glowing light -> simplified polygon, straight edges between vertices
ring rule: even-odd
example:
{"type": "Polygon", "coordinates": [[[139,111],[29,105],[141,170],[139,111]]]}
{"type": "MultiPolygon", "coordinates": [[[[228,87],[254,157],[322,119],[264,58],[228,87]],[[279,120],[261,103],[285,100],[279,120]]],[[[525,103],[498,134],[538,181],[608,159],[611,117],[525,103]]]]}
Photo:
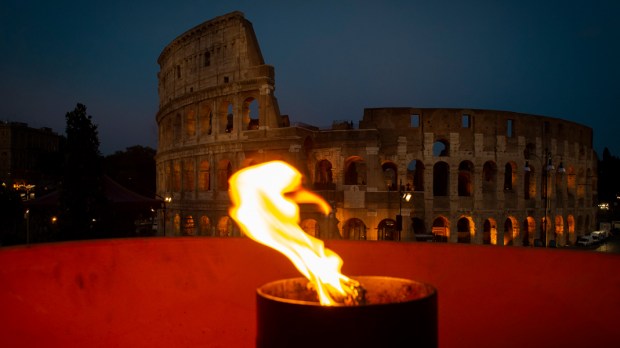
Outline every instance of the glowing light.
{"type": "Polygon", "coordinates": [[[296,203],[312,203],[318,205],[326,215],[331,209],[328,203],[318,196],[301,188],[301,174],[293,167],[282,161],[273,161],[243,169],[230,177],[230,193],[233,206],[230,210],[230,214],[247,236],[256,241],[277,250],[289,258],[294,265],[315,287],[320,303],[328,306],[333,305],[352,304],[348,302],[358,297],[359,283],[341,274],[342,259],[334,252],[324,247],[324,242],[304,232],[299,225],[299,207],[296,203]]]}

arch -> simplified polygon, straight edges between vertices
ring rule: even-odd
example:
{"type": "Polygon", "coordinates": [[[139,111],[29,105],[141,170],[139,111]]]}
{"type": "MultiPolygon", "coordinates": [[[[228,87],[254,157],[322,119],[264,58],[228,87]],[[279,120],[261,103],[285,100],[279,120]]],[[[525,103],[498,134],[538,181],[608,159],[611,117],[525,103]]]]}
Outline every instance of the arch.
{"type": "Polygon", "coordinates": [[[363,158],[358,156],[350,156],[345,162],[345,185],[366,185],[366,180],[367,176],[366,169],[366,164],[363,158]]]}
{"type": "Polygon", "coordinates": [[[208,216],[204,215],[200,217],[199,234],[200,235],[206,236],[210,236],[211,234],[212,227],[211,225],[211,221],[208,216]]]}
{"type": "Polygon", "coordinates": [[[229,184],[228,180],[232,174],[232,166],[229,160],[223,159],[218,162],[218,170],[217,185],[217,189],[221,191],[227,191],[229,188],[229,184]]]}
{"type": "Polygon", "coordinates": [[[560,215],[556,215],[555,219],[555,223],[554,238],[556,245],[561,246],[563,246],[567,244],[565,239],[564,226],[564,221],[562,216],[560,215]]]}
{"type": "Polygon", "coordinates": [[[218,104],[217,121],[216,125],[217,127],[217,133],[222,134],[227,133],[231,133],[233,129],[233,104],[228,100],[223,100],[218,104]]]}
{"type": "Polygon", "coordinates": [[[342,231],[342,235],[343,239],[356,240],[366,240],[367,238],[366,227],[363,221],[357,218],[351,218],[344,223],[342,231]]]}
{"type": "Polygon", "coordinates": [[[209,191],[210,189],[210,164],[208,160],[202,160],[200,163],[199,168],[198,185],[198,189],[201,191],[209,191]]]}
{"type": "Polygon", "coordinates": [[[573,215],[570,213],[567,217],[567,227],[568,235],[567,244],[572,245],[574,245],[576,241],[575,228],[575,220],[573,215]]]}
{"type": "Polygon", "coordinates": [[[196,133],[196,113],[194,109],[193,108],[189,108],[186,113],[185,118],[184,126],[185,130],[185,136],[189,138],[194,137],[196,133]]]}
{"type": "Polygon", "coordinates": [[[176,192],[180,192],[181,190],[181,164],[180,160],[177,160],[173,161],[173,191],[176,192]]]}
{"type": "Polygon", "coordinates": [[[471,243],[472,237],[474,236],[475,232],[473,221],[469,216],[463,216],[457,220],[457,234],[458,232],[457,239],[458,243],[471,243]]]}
{"type": "Polygon", "coordinates": [[[195,235],[195,225],[194,220],[192,215],[186,215],[183,220],[183,226],[182,235],[187,236],[191,236],[195,235]]]}
{"type": "Polygon", "coordinates": [[[474,167],[472,161],[463,161],[459,164],[458,173],[458,196],[464,196],[468,197],[473,195],[473,175],[474,167]]]}
{"type": "Polygon", "coordinates": [[[424,221],[421,219],[416,217],[412,217],[414,218],[411,218],[411,225],[412,231],[414,235],[424,235],[426,234],[426,230],[424,221]]]}
{"type": "Polygon", "coordinates": [[[318,190],[335,189],[333,182],[332,166],[331,162],[325,159],[323,159],[316,163],[315,176],[314,188],[318,190]]]}
{"type": "Polygon", "coordinates": [[[449,180],[449,165],[445,162],[441,161],[436,163],[433,167],[433,196],[448,196],[449,180]]]}
{"type": "Polygon", "coordinates": [[[521,235],[519,226],[518,221],[515,217],[509,216],[506,220],[504,224],[504,245],[519,245],[519,243],[524,246],[524,242],[521,239],[521,235]],[[506,235],[508,237],[510,242],[508,244],[506,235]]]}
{"type": "Polygon", "coordinates": [[[536,199],[536,179],[535,170],[537,170],[526,161],[526,170],[524,176],[524,199],[528,200],[529,199],[536,199]]]}
{"type": "Polygon", "coordinates": [[[418,160],[412,160],[407,167],[407,177],[406,190],[409,191],[413,190],[414,191],[424,191],[424,165],[422,161],[418,160]]]}
{"type": "Polygon", "coordinates": [[[433,222],[432,228],[433,240],[436,242],[449,242],[450,232],[449,224],[448,219],[442,216],[438,216],[440,217],[435,218],[433,222]]]}
{"type": "Polygon", "coordinates": [[[494,195],[497,190],[497,166],[495,162],[491,161],[486,161],[483,166],[482,175],[482,192],[488,194],[494,195]]]}
{"type": "Polygon", "coordinates": [[[216,235],[220,237],[228,237],[232,236],[233,224],[232,219],[228,216],[223,216],[218,220],[217,227],[217,231],[216,235]]]}
{"type": "Polygon", "coordinates": [[[183,162],[183,191],[186,192],[190,192],[194,191],[194,181],[195,177],[194,170],[194,159],[185,159],[183,162]]]}
{"type": "Polygon", "coordinates": [[[511,218],[507,218],[504,222],[504,231],[503,235],[504,235],[503,245],[506,246],[510,246],[514,245],[515,238],[514,231],[515,224],[514,224],[512,219],[511,218]]]}
{"type": "Polygon", "coordinates": [[[517,185],[517,167],[516,163],[511,161],[512,162],[508,162],[505,164],[504,179],[504,183],[503,187],[504,191],[511,192],[512,192],[517,185]]]}
{"type": "Polygon", "coordinates": [[[305,219],[300,222],[300,226],[303,231],[312,236],[318,238],[320,237],[320,231],[318,222],[314,219],[310,218],[309,219],[305,219]]]}
{"type": "Polygon", "coordinates": [[[213,116],[212,111],[210,106],[206,102],[199,105],[198,119],[200,130],[200,135],[212,135],[212,124],[213,116]]]}
{"type": "Polygon", "coordinates": [[[181,231],[181,218],[179,214],[174,214],[172,218],[173,232],[174,235],[179,235],[181,231]]]}
{"type": "Polygon", "coordinates": [[[434,157],[440,157],[449,156],[449,143],[447,140],[443,139],[439,139],[433,143],[433,147],[432,148],[434,157]]]}
{"type": "Polygon", "coordinates": [[[482,244],[485,245],[497,245],[497,225],[495,220],[490,218],[489,218],[484,221],[483,225],[482,244]]]}
{"type": "Polygon", "coordinates": [[[259,129],[259,107],[258,102],[254,97],[249,97],[244,100],[242,107],[242,123],[247,130],[255,130],[259,129]]]}
{"type": "Polygon", "coordinates": [[[182,118],[181,114],[176,114],[173,120],[173,142],[178,142],[181,138],[182,140],[182,118]]]}
{"type": "Polygon", "coordinates": [[[536,228],[536,223],[534,218],[529,216],[525,219],[523,227],[524,234],[523,232],[523,246],[530,246],[534,245],[535,232],[536,228]]]}
{"type": "Polygon", "coordinates": [[[388,218],[381,221],[378,226],[379,240],[398,240],[398,232],[396,226],[396,220],[388,218]]]}
{"type": "Polygon", "coordinates": [[[384,183],[388,191],[398,191],[398,172],[397,167],[395,163],[391,161],[385,161],[381,166],[383,174],[384,183]]]}

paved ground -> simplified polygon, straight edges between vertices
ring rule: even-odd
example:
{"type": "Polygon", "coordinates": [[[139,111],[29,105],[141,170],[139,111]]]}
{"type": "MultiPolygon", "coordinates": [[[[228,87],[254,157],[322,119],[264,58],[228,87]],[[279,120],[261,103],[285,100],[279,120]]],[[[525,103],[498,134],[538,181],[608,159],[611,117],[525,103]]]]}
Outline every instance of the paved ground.
{"type": "Polygon", "coordinates": [[[620,254],[620,233],[615,235],[611,235],[605,242],[598,244],[590,246],[584,247],[580,246],[576,246],[566,247],[570,249],[583,250],[598,252],[616,253],[620,254]]]}

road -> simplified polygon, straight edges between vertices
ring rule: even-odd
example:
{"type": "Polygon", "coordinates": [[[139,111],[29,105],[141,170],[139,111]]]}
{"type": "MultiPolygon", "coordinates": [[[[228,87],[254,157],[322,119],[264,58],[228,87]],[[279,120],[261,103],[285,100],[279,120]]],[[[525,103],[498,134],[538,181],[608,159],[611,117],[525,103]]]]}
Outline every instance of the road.
{"type": "Polygon", "coordinates": [[[602,243],[598,243],[595,245],[585,247],[581,246],[575,246],[567,247],[568,249],[583,250],[598,252],[615,253],[620,254],[620,233],[615,235],[610,235],[606,241],[602,243]]]}

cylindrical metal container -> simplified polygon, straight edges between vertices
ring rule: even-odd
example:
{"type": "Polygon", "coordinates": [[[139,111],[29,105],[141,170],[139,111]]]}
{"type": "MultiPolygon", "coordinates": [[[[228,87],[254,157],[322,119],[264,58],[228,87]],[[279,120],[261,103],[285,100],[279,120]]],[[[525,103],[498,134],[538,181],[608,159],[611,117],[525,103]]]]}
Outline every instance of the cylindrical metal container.
{"type": "Polygon", "coordinates": [[[351,277],[358,281],[366,290],[366,304],[355,306],[322,306],[317,302],[310,302],[304,290],[308,281],[304,278],[294,278],[275,281],[264,285],[257,290],[257,348],[292,347],[353,347],[438,347],[437,291],[433,286],[412,280],[378,276],[351,277]]]}

